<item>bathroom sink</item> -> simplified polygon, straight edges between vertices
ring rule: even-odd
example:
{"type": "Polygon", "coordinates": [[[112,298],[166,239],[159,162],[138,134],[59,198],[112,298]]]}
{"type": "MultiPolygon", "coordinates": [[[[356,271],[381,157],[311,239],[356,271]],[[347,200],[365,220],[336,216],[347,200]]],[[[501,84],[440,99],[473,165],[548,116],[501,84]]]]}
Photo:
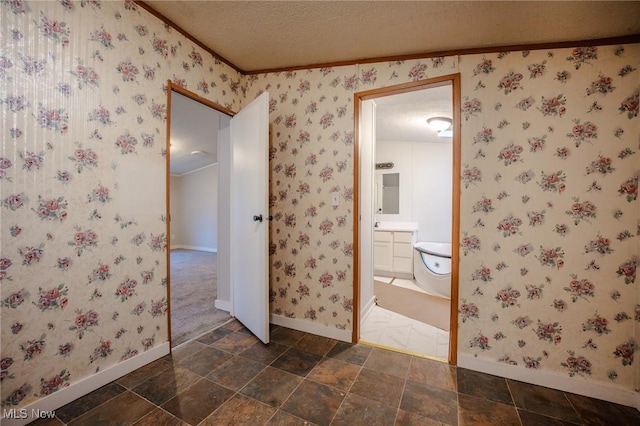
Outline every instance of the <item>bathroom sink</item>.
{"type": "Polygon", "coordinates": [[[418,222],[377,222],[377,227],[373,227],[375,231],[402,232],[416,232],[418,229],[418,222]]]}

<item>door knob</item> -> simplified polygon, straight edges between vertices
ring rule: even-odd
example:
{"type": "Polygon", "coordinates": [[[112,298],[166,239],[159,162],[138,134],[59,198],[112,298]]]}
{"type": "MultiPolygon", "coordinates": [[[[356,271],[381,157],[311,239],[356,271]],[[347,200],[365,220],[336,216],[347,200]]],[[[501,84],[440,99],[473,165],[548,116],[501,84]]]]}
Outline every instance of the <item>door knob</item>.
{"type": "Polygon", "coordinates": [[[253,217],[253,221],[262,222],[263,220],[263,218],[261,214],[259,215],[254,215],[253,217]]]}

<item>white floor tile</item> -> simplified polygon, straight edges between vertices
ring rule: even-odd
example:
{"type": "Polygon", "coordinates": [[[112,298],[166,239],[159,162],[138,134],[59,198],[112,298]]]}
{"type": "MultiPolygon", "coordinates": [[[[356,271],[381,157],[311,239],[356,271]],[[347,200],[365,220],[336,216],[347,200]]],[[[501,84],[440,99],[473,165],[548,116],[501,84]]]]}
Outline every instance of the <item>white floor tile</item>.
{"type": "Polygon", "coordinates": [[[409,337],[408,333],[404,335],[394,334],[385,334],[380,338],[378,343],[385,346],[395,348],[399,348],[406,349],[408,343],[409,337]]]}
{"type": "Polygon", "coordinates": [[[448,358],[449,349],[448,345],[444,345],[446,346],[439,346],[437,347],[435,352],[435,356],[441,358],[448,358]]]}
{"type": "Polygon", "coordinates": [[[410,339],[407,345],[406,350],[417,353],[433,356],[437,356],[437,346],[431,341],[423,341],[415,339],[410,339]]]}
{"type": "Polygon", "coordinates": [[[387,310],[376,305],[372,309],[361,325],[361,339],[368,342],[417,353],[424,355],[444,358],[448,357],[449,333],[432,326],[403,316],[394,312],[387,310]]]}

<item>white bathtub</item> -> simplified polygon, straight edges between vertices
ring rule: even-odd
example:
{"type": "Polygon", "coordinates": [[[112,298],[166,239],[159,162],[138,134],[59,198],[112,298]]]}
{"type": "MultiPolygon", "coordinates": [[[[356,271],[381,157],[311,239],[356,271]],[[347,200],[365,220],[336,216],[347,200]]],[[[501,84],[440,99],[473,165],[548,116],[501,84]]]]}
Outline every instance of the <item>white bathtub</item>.
{"type": "Polygon", "coordinates": [[[417,285],[425,291],[433,295],[450,299],[451,295],[451,243],[423,242],[419,242],[414,245],[414,274],[417,285]]]}

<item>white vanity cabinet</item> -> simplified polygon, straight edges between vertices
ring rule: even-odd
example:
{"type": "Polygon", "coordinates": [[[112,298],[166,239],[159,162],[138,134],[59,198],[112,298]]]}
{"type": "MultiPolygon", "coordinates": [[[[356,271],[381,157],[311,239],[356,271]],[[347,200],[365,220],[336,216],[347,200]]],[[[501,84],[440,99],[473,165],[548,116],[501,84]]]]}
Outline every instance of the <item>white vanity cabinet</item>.
{"type": "Polygon", "coordinates": [[[408,231],[390,231],[376,230],[374,233],[374,275],[413,279],[413,254],[415,239],[415,233],[408,231]]]}
{"type": "Polygon", "coordinates": [[[383,273],[393,273],[393,232],[379,231],[374,231],[374,274],[383,275],[383,273]]]}
{"type": "Polygon", "coordinates": [[[393,271],[396,277],[413,279],[413,249],[414,251],[413,233],[405,232],[393,232],[393,271]]]}

